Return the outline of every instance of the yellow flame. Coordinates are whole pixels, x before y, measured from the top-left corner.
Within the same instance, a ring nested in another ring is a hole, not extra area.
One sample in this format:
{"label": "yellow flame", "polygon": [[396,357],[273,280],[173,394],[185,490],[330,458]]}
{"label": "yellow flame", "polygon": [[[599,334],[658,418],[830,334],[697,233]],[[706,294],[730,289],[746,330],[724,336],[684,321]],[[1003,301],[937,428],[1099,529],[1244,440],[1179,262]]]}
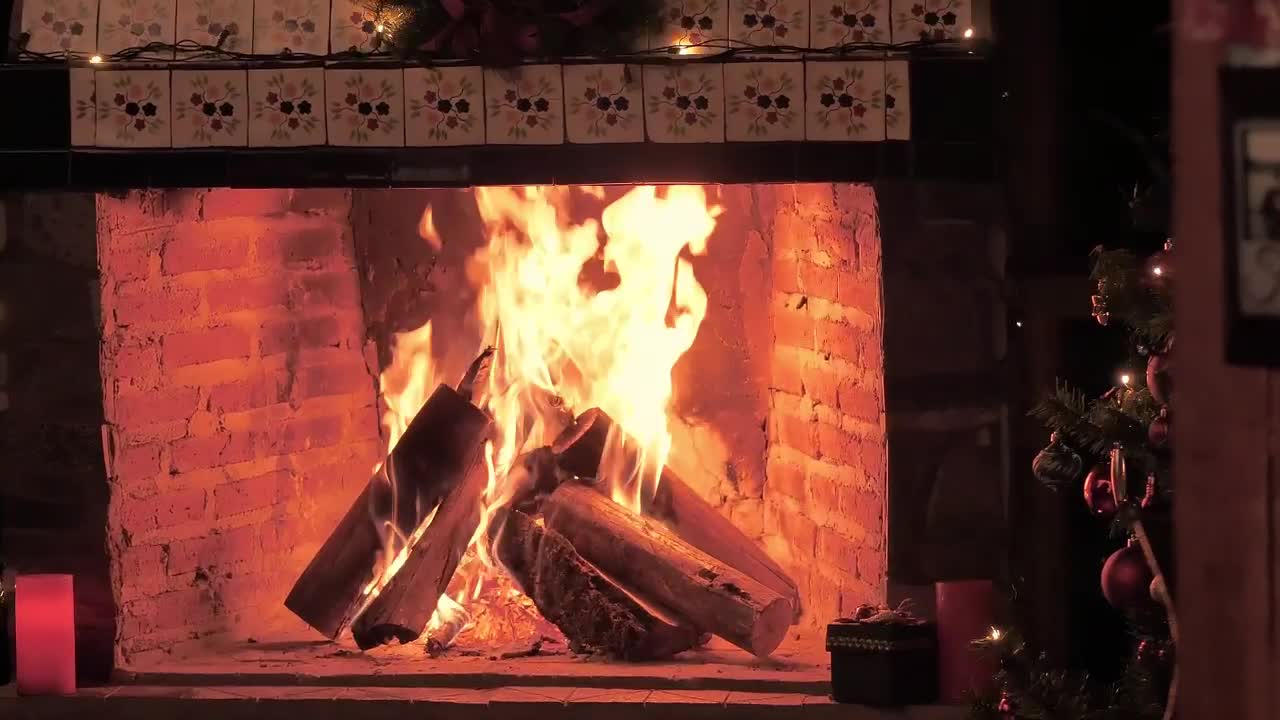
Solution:
{"label": "yellow flame", "polygon": [[[474,195],[488,242],[470,261],[466,276],[478,289],[477,311],[484,334],[482,344],[496,348],[487,384],[479,401],[495,420],[496,438],[484,448],[488,482],[482,501],[480,524],[446,594],[442,595],[428,628],[443,636],[486,621],[468,615],[470,606],[488,609],[475,616],[508,625],[519,621],[513,614],[493,609],[521,596],[502,573],[488,543],[501,529],[492,525],[512,499],[526,469],[515,462],[520,454],[549,443],[575,413],[597,406],[615,421],[597,480],[608,485],[614,500],[638,511],[645,496],[654,491],[671,447],[667,416],[673,392],[671,369],[692,344],[707,310],[707,294],[694,275],[691,256],[703,255],[720,211],[698,186],[636,186],[604,208],[597,219],[573,220],[574,204],[606,202],[609,192],[599,187],[478,188]],[[390,451],[440,379],[432,361],[432,332],[430,324],[395,337],[392,362],[380,378]],[[389,533],[384,565],[370,595],[402,564],[408,542]],[[417,228],[423,239],[438,249],[443,242],[428,206]],[[492,635],[494,628],[476,627],[477,634]],[[373,518],[385,528],[386,518]]]}

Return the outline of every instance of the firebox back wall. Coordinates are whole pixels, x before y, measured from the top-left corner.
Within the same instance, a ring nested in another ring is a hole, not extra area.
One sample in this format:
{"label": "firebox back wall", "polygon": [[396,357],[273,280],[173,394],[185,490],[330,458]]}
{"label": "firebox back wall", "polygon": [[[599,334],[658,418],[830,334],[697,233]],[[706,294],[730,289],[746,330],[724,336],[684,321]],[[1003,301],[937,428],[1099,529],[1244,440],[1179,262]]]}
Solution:
{"label": "firebox back wall", "polygon": [[[109,530],[117,614],[117,661],[127,664],[229,632],[236,639],[267,636],[291,625],[280,604],[297,574],[359,490],[382,451],[376,408],[376,373],[388,358],[389,336],[433,318],[444,325],[471,301],[458,282],[469,243],[459,230],[438,255],[417,237],[415,226],[427,199],[452,205],[477,242],[473,202],[466,191],[355,191],[222,190],[147,192],[98,199],[103,341],[101,352],[111,495]],[[792,571],[806,600],[804,627],[812,628],[859,603],[886,597],[885,460],[880,241],[874,194],[866,185],[725,186],[718,194],[725,213],[696,271],[712,300],[696,345],[676,369],[677,454],[687,461],[682,475]],[[474,345],[465,341],[445,363],[465,362]],[[724,444],[708,443],[707,426],[715,427]]]}

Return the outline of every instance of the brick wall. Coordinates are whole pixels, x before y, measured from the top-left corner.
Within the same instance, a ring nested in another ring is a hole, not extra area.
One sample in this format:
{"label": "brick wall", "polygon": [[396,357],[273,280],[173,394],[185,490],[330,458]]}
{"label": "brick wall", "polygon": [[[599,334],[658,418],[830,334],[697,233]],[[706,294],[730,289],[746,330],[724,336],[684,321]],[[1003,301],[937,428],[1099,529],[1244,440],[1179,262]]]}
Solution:
{"label": "brick wall", "polygon": [[148,192],[98,196],[98,258],[101,271],[101,367],[105,399],[104,439],[110,494],[108,530],[117,618],[117,662],[142,660],[233,629],[240,640],[289,620],[281,601],[297,575],[366,480],[382,449],[375,406],[376,380],[363,355],[364,324],[350,232],[349,191],[213,190]]}
{"label": "brick wall", "polygon": [[868,186],[815,184],[776,187],[772,207],[772,319],[773,337],[766,482],[764,489],[764,527],[768,548],[789,564],[805,599],[805,620],[810,627],[846,613],[862,602],[884,601],[886,590],[886,452],[882,347],[881,254],[875,193]]}

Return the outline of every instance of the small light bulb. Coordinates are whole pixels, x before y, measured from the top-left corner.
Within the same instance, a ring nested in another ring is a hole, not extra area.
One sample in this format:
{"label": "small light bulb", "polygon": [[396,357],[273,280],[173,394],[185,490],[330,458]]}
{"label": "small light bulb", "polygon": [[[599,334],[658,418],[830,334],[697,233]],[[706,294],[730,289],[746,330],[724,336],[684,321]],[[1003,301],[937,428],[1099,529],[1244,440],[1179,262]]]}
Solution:
{"label": "small light bulb", "polygon": [[1132,379],[1131,375],[1127,373],[1122,373],[1120,376],[1120,380],[1121,384],[1127,387],[1130,383]]}
{"label": "small light bulb", "polygon": [[381,23],[378,23],[375,27],[375,31],[378,33],[383,33],[385,30],[385,25]]}
{"label": "small light bulb", "polygon": [[1163,272],[1163,267],[1158,265],[1153,267],[1152,271],[1154,275],[1158,276],[1162,276]]}
{"label": "small light bulb", "polygon": [[1023,327],[1023,322],[1019,320],[1015,322],[1015,326],[1019,328]]}
{"label": "small light bulb", "polygon": [[689,46],[685,45],[681,45],[678,51],[678,54],[683,55],[691,54],[694,50]]}
{"label": "small light bulb", "polygon": [[103,59],[101,55],[95,54],[88,60],[92,64],[99,64],[103,62]]}
{"label": "small light bulb", "polygon": [[990,640],[995,641],[999,641],[1003,636],[1003,632],[999,628],[992,626],[990,630],[989,636]]}
{"label": "small light bulb", "polygon": [[971,27],[965,29],[963,33],[963,37],[967,39],[973,38],[975,33],[974,29]]}

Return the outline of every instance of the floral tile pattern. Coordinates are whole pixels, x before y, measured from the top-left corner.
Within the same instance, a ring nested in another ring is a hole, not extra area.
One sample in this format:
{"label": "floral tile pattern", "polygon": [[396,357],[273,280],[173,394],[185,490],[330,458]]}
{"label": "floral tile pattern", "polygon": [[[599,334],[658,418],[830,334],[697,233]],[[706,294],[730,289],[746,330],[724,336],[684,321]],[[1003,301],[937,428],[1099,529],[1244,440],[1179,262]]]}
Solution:
{"label": "floral tile pattern", "polygon": [[893,0],[893,42],[903,42],[923,40],[941,41],[959,39],[963,37],[963,32],[972,25],[971,9],[969,0]]}
{"label": "floral tile pattern", "polygon": [[254,5],[253,0],[177,0],[177,24],[176,37],[177,41],[190,40],[203,45],[216,45],[224,32],[227,36],[220,47],[233,52],[251,52],[253,45],[253,19]]}
{"label": "floral tile pattern", "polygon": [[326,132],[324,94],[324,69],[320,67],[274,69],[252,69],[248,71],[249,112],[248,141],[251,146],[287,146],[291,147],[326,144]]}
{"label": "floral tile pattern", "polygon": [[329,48],[329,3],[325,0],[255,0],[253,39],[254,52],[260,54],[277,54],[287,48],[294,52],[325,54]]}
{"label": "floral tile pattern", "polygon": [[728,141],[796,141],[804,139],[804,64],[797,62],[726,63],[725,70],[725,92],[727,100],[726,137]]}
{"label": "floral tile pattern", "polygon": [[95,96],[96,92],[95,73],[91,68],[71,68],[69,72],[71,112],[71,146],[93,146],[95,142],[96,118],[97,113]]}
{"label": "floral tile pattern", "polygon": [[611,64],[607,65],[565,65],[564,70],[566,117],[566,128],[569,143],[644,142],[644,125],[641,68],[633,65]]}
{"label": "floral tile pattern", "polygon": [[376,14],[372,8],[373,4],[360,0],[332,0],[331,5],[332,9],[330,47],[334,53],[353,49],[362,52],[374,52],[378,24],[375,18]]}
{"label": "floral tile pattern", "polygon": [[248,107],[246,87],[246,72],[241,69],[229,70],[172,70],[173,122],[172,141],[173,147],[243,146],[247,145]]}
{"label": "floral tile pattern", "polygon": [[95,72],[97,113],[96,145],[100,147],[170,147],[170,121],[169,72],[162,70],[121,70],[117,71],[99,71]]}
{"label": "floral tile pattern", "polygon": [[725,137],[724,106],[725,102],[721,64],[697,64],[693,65],[645,66],[644,73],[646,128],[648,137],[651,141],[670,143],[723,142]]}
{"label": "floral tile pattern", "polygon": [[887,43],[891,40],[890,24],[890,0],[814,0],[811,24],[812,46],[818,48],[836,47],[849,43],[878,42]]}
{"label": "floral tile pattern", "polygon": [[175,29],[175,0],[101,0],[99,11],[98,41],[96,51],[104,55],[115,53],[127,48],[146,45],[150,43],[173,44]]}
{"label": "floral tile pattern", "polygon": [[397,69],[327,69],[325,73],[326,99],[328,105],[327,122],[329,144],[339,146],[404,146],[404,111],[403,72]]}
{"label": "floral tile pattern", "polygon": [[98,12],[97,0],[23,0],[21,12],[21,31],[29,34],[28,49],[35,52],[58,52],[66,50],[77,52],[92,52],[96,45]]}
{"label": "floral tile pattern", "polygon": [[732,0],[729,15],[730,38],[756,45],[790,45],[808,48],[809,28],[809,0]]}
{"label": "floral tile pattern", "polygon": [[481,145],[485,143],[485,105],[483,91],[483,70],[478,67],[459,67],[425,68],[417,67],[404,69],[404,80],[407,118],[405,128],[406,144],[412,146],[438,146]]}
{"label": "floral tile pattern", "polygon": [[[729,37],[727,30],[729,3],[736,0],[663,0],[657,23],[657,29],[650,39],[650,48],[697,45],[713,39],[723,39]],[[711,48],[694,48],[689,52],[697,54],[718,51]]]}
{"label": "floral tile pattern", "polygon": [[487,142],[491,144],[563,144],[565,134],[563,114],[564,109],[561,70],[559,65],[529,65],[508,69],[484,69],[484,75],[487,110],[486,127]]}
{"label": "floral tile pattern", "polygon": [[876,141],[885,139],[885,63],[881,61],[867,62],[832,61],[806,63],[806,139],[821,141]]}
{"label": "floral tile pattern", "polygon": [[890,140],[909,140],[911,136],[911,118],[909,72],[909,63],[903,59],[885,62],[885,94],[884,98],[885,112],[886,138]]}

